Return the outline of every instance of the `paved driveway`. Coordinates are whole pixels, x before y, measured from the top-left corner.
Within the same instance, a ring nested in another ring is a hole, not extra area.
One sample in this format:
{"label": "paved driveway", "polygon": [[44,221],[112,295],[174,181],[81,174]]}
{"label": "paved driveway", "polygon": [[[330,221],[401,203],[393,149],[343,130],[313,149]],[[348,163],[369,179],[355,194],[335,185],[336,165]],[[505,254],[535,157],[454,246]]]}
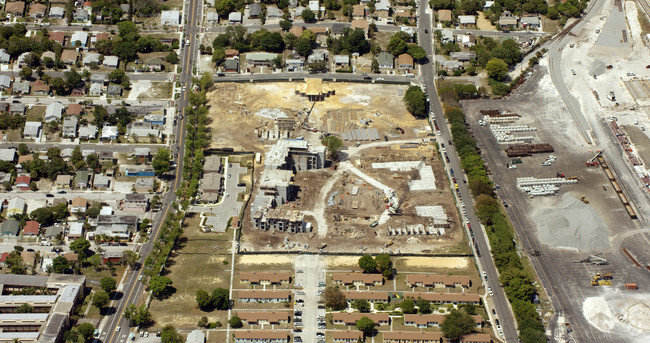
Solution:
{"label": "paved driveway", "polygon": [[[304,300],[302,318],[303,325],[302,334],[297,334],[302,337],[304,343],[317,343],[316,332],[319,331],[324,332],[324,330],[318,330],[318,315],[325,315],[325,309],[318,309],[318,303],[320,296],[316,293],[326,287],[318,287],[319,282],[325,282],[325,270],[321,264],[323,263],[320,255],[300,255],[296,258],[295,265],[296,272],[295,275],[295,283],[302,284],[303,289],[297,292],[304,292],[306,295],[296,295],[295,298]],[[297,309],[301,308],[296,306]]]}

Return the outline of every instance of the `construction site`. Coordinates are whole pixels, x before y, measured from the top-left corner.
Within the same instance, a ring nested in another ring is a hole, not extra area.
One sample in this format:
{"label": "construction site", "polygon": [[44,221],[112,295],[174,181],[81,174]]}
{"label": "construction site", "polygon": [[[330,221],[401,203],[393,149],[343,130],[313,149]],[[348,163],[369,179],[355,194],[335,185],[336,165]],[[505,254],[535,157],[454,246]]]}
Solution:
{"label": "construction site", "polygon": [[[427,120],[417,120],[405,109],[402,99],[406,86],[333,83],[325,83],[318,79],[308,79],[304,82],[269,84],[218,84],[215,93],[210,96],[214,135],[213,148],[249,149],[256,153],[254,184],[250,201],[244,211],[240,248],[242,252],[267,251],[297,252],[302,251],[417,253],[467,253],[448,181]],[[340,137],[344,146],[337,159],[331,160],[320,140],[329,136]],[[238,127],[237,132],[225,133],[230,122]],[[224,93],[232,95],[229,106],[225,104]]]}

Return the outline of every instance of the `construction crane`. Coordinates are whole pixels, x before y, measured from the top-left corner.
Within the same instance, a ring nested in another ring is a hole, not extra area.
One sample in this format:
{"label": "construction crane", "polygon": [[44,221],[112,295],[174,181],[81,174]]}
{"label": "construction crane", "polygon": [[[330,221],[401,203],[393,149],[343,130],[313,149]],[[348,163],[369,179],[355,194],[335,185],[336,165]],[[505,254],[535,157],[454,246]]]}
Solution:
{"label": "construction crane", "polygon": [[602,151],[598,151],[596,155],[591,158],[591,159],[586,162],[586,166],[588,167],[592,166],[596,166],[598,165],[597,158],[601,156],[602,155]]}

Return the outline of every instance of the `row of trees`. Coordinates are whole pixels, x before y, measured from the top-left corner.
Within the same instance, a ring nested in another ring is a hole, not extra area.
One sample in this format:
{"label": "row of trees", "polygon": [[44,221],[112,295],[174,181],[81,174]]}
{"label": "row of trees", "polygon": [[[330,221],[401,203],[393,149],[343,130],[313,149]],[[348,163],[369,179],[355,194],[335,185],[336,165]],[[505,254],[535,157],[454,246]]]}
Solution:
{"label": "row of trees", "polygon": [[493,185],[487,174],[483,160],[477,151],[476,143],[465,125],[465,115],[461,109],[454,107],[446,108],[445,115],[450,123],[454,143],[461,159],[461,165],[467,176],[470,189],[476,200],[475,206],[477,215],[486,228],[490,241],[492,257],[500,273],[500,281],[512,305],[520,332],[520,340],[525,343],[545,342],[544,328],[532,300],[535,290],[532,276],[525,270],[517,253],[513,231],[506,216],[502,210],[493,191]]}
{"label": "row of trees", "polygon": [[364,255],[358,260],[358,264],[361,269],[366,273],[374,273],[378,272],[382,274],[385,278],[391,278],[394,276],[393,263],[389,254],[378,254],[374,258],[370,255]]}
{"label": "row of trees", "polygon": [[206,291],[201,289],[196,292],[196,299],[198,307],[203,311],[210,312],[215,310],[226,310],[230,308],[229,293],[227,289],[219,288],[214,288],[210,294]]}

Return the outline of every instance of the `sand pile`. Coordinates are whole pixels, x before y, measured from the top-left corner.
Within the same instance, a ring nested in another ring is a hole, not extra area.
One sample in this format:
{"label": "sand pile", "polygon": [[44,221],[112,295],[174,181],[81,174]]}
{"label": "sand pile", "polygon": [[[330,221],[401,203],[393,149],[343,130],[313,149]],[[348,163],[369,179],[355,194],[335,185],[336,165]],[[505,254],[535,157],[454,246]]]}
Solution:
{"label": "sand pile", "polygon": [[603,287],[601,296],[587,298],[583,304],[583,313],[590,325],[599,330],[604,332],[611,333],[622,338],[628,338],[628,341],[639,342],[646,342],[650,341],[650,294],[646,293],[639,293],[635,294],[625,293],[617,289]]}
{"label": "sand pile", "polygon": [[593,208],[583,203],[566,192],[561,198],[559,203],[557,203],[557,198],[546,198],[542,204],[536,208],[533,219],[537,224],[537,233],[540,241],[552,246],[562,248],[573,248],[583,251],[603,250],[609,247],[609,232],[602,219]]}

